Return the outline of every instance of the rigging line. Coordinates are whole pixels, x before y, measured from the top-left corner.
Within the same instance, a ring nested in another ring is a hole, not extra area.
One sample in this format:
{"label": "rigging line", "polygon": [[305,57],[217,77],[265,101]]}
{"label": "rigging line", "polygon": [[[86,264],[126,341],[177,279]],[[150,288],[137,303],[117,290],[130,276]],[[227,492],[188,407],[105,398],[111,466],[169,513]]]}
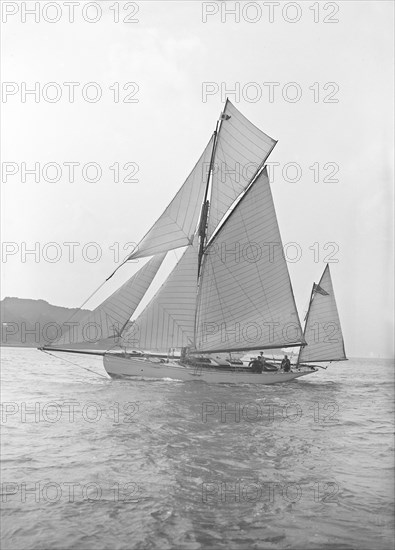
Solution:
{"label": "rigging line", "polygon": [[[75,308],[76,310],[75,312],[71,314],[69,318],[65,321],[64,320],[63,325],[67,325],[82,309],[91,298],[103,287],[107,280],[101,283],[97,288],[79,307]],[[67,335],[67,332],[70,332],[71,328],[69,328],[69,329],[66,333]]]}
{"label": "rigging line", "polygon": [[107,376],[101,374],[94,371],[93,370],[73,362],[64,358],[59,357],[45,349],[40,349],[40,351],[56,358],[60,360],[60,361],[64,361],[80,368],[87,371],[91,372],[96,375],[100,376],[108,380]]}
{"label": "rigging line", "polygon": [[[202,159],[204,160],[204,156],[213,138],[213,135],[210,135],[210,138],[202,154],[194,166],[194,167],[176,194],[172,199],[167,205],[165,209],[159,217],[148,230],[141,239],[131,254],[129,254],[124,263],[130,259],[134,259],[135,255],[139,252],[139,247],[154,228],[159,220],[160,220],[169,209],[173,202],[176,198],[181,196],[181,191],[183,190],[184,186],[192,175]],[[107,280],[112,277],[116,270],[114,272]],[[121,267],[120,265],[117,269]]]}
{"label": "rigging line", "polygon": [[[314,297],[314,293],[315,283],[313,283],[312,289],[311,291],[308,309],[304,320],[305,323],[303,329],[303,334],[302,336],[306,343],[306,341],[305,336],[307,332],[307,325],[309,317],[310,310]],[[296,364],[297,365],[300,363],[302,352],[305,346],[301,346],[299,349],[298,356]],[[307,342],[306,345],[308,345]]]}
{"label": "rigging line", "polygon": [[83,305],[99,290],[104,283],[111,279],[116,272],[126,263],[129,261],[130,257],[130,255],[109,275],[98,289],[87,299]]}
{"label": "rigging line", "polygon": [[238,205],[250,189],[255,182],[260,176],[263,172],[265,168],[265,163],[277,143],[277,140],[272,147],[268,152],[247,185],[235,199],[218,223],[216,227],[205,246],[205,251],[217,235],[221,230]]}
{"label": "rigging line", "polygon": [[87,302],[102,288],[107,281],[109,279],[107,279],[101,283],[97,289],[93,291],[89,297],[87,298],[79,308],[80,309],[82,309]]}

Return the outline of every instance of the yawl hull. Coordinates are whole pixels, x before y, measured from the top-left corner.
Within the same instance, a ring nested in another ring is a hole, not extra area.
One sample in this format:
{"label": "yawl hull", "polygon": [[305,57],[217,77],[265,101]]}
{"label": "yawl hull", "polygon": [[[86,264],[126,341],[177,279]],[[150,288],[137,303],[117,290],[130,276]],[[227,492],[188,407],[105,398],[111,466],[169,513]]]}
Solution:
{"label": "yawl hull", "polygon": [[199,368],[181,365],[175,362],[163,363],[156,363],[144,358],[125,358],[111,354],[105,354],[103,361],[106,372],[113,378],[128,378],[135,377],[147,379],[168,379],[184,381],[203,381],[207,383],[233,383],[270,384],[288,382],[294,379],[316,372],[316,369],[308,367],[304,370],[288,373],[280,372],[264,372],[260,374],[253,373],[248,369],[230,371],[223,369]]}

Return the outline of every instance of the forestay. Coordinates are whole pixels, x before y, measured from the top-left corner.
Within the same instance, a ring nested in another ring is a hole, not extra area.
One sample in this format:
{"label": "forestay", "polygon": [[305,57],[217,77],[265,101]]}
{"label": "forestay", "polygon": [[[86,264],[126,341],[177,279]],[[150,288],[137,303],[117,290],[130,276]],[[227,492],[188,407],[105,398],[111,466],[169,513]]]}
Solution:
{"label": "forestay", "polygon": [[303,341],[301,328],[292,290],[288,269],[284,255],[266,167],[240,201],[206,250],[201,277],[198,306],[196,347],[198,351],[211,351],[240,350],[272,348],[300,345]]}
{"label": "forestay", "polygon": [[347,359],[345,353],[343,337],[330,273],[329,265],[327,265],[318,285],[314,285],[309,308],[306,319],[305,330],[304,334],[307,346],[301,349],[298,362],[342,361]]}

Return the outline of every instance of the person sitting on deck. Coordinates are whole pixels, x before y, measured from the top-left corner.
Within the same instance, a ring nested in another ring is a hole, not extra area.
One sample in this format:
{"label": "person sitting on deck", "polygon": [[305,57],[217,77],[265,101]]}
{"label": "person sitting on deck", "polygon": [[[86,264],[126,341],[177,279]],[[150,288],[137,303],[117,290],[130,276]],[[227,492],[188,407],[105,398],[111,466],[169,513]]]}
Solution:
{"label": "person sitting on deck", "polygon": [[284,358],[281,363],[281,368],[282,368],[284,372],[290,372],[291,368],[291,365],[290,360],[289,360],[287,355],[285,355]]}

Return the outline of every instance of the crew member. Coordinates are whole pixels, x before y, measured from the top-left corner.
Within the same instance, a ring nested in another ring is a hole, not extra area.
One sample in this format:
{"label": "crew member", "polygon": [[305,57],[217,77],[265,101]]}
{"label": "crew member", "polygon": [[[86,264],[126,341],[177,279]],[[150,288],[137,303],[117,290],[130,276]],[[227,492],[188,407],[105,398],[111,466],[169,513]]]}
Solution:
{"label": "crew member", "polygon": [[281,368],[282,368],[284,372],[290,372],[291,368],[291,365],[290,360],[289,360],[287,355],[285,355],[284,358],[281,363]]}
{"label": "crew member", "polygon": [[253,373],[262,373],[263,367],[262,363],[259,357],[257,358],[255,358],[250,361],[249,365],[251,368]]}

